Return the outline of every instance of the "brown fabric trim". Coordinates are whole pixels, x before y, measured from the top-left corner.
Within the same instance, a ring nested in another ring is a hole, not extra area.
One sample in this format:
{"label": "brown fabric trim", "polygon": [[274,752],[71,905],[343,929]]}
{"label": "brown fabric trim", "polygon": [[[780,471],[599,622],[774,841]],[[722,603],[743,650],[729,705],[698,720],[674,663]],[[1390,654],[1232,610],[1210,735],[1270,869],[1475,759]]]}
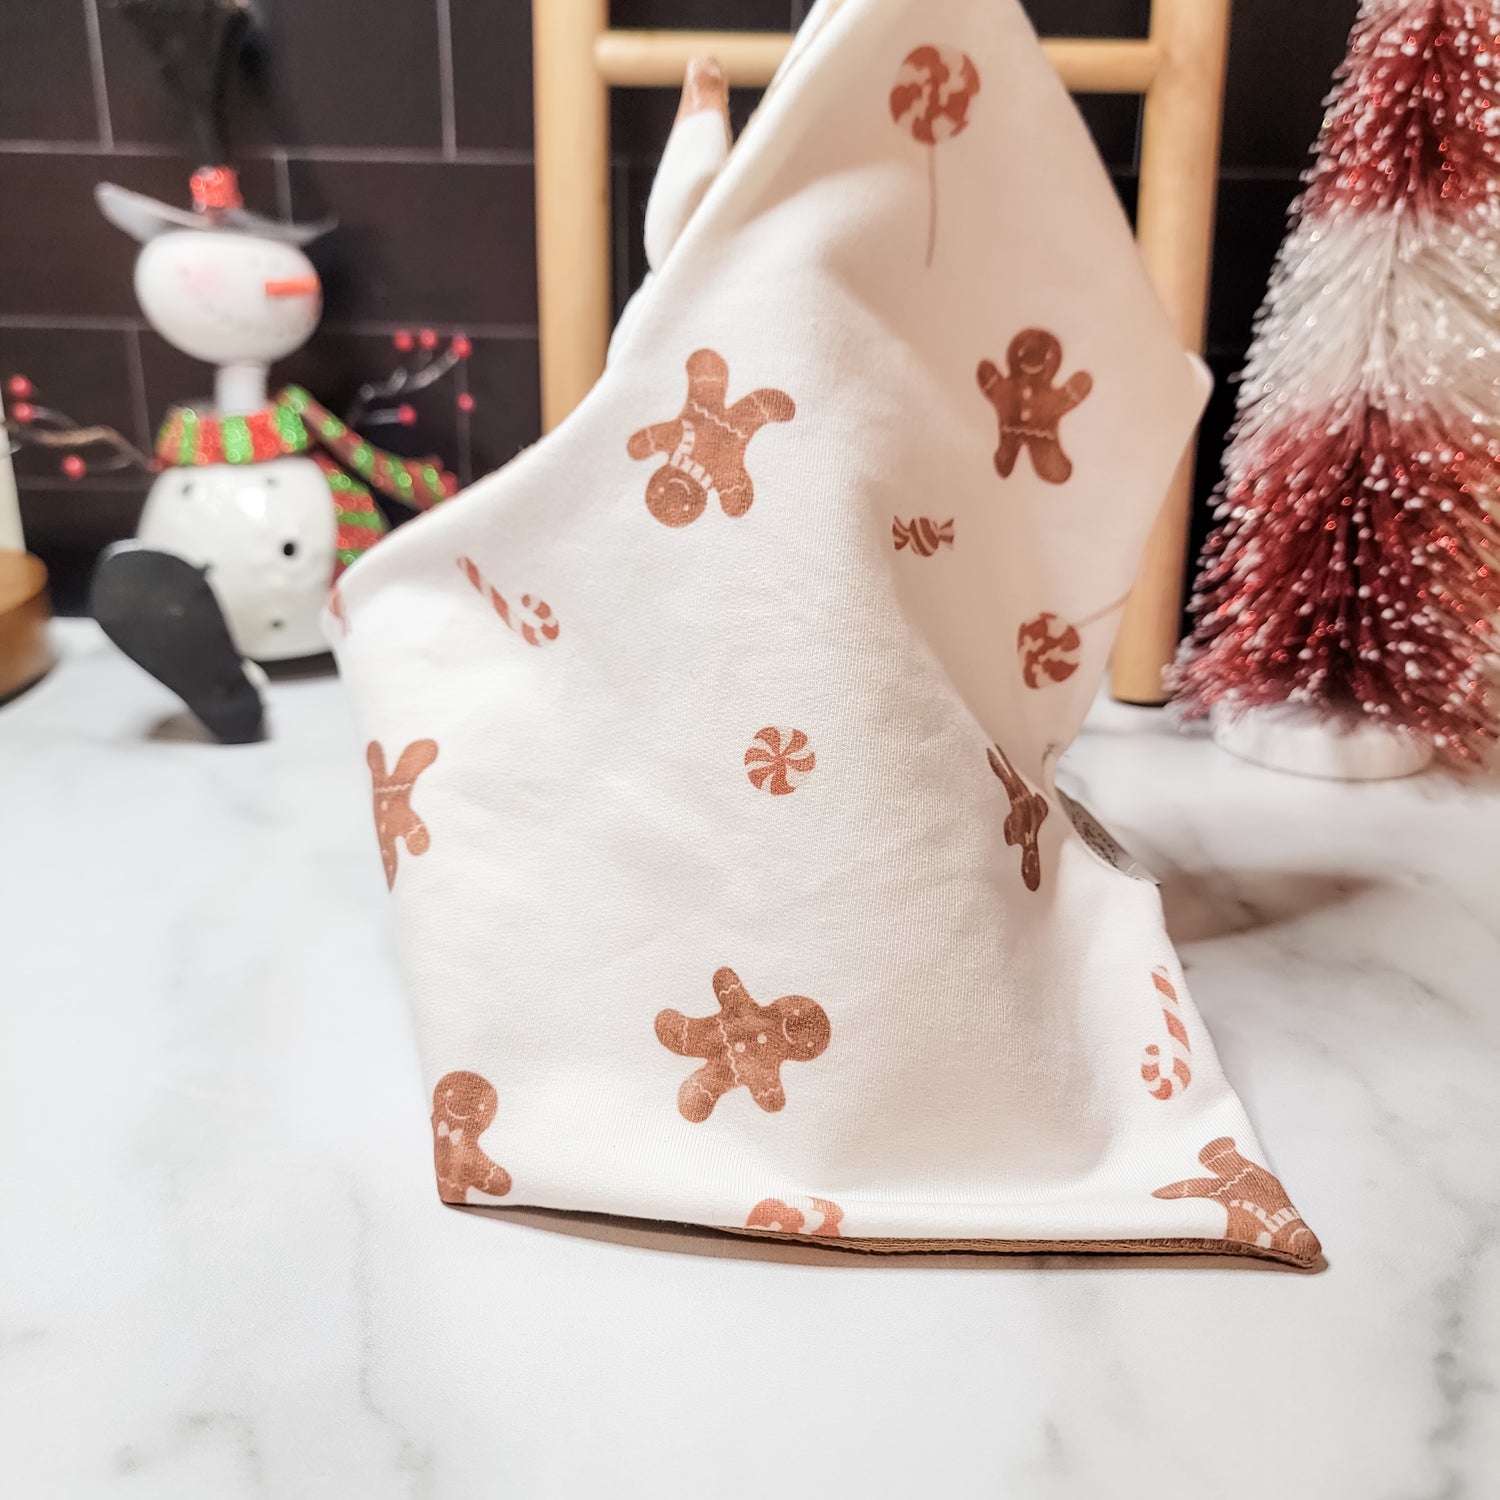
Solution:
{"label": "brown fabric trim", "polygon": [[458,1211],[482,1217],[523,1219],[537,1226],[568,1233],[567,1224],[602,1226],[636,1237],[634,1244],[647,1245],[651,1234],[720,1236],[741,1241],[775,1242],[835,1254],[847,1252],[868,1258],[942,1254],[994,1255],[1011,1257],[1068,1255],[1209,1256],[1276,1262],[1300,1271],[1323,1271],[1327,1265],[1322,1256],[1300,1259],[1244,1242],[1218,1238],[1151,1238],[1082,1241],[1054,1240],[917,1239],[828,1237],[613,1214],[594,1211],[547,1208],[539,1204],[448,1205]]}
{"label": "brown fabric trim", "polygon": [[849,1251],[875,1255],[950,1253],[1014,1255],[1095,1254],[1120,1255],[1201,1254],[1270,1260],[1304,1271],[1319,1271],[1327,1267],[1321,1254],[1314,1259],[1293,1256],[1240,1241],[1206,1238],[1175,1238],[1080,1241],[1035,1240],[816,1238],[812,1236],[723,1226],[722,1232],[745,1238],[778,1240],[810,1245],[829,1251]]}

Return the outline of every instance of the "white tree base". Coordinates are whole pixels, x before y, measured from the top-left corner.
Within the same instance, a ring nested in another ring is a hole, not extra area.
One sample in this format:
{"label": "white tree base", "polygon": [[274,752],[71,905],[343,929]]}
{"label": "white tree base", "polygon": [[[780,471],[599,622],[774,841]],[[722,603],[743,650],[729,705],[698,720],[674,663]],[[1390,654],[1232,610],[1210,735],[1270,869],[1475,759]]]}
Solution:
{"label": "white tree base", "polygon": [[1416,738],[1385,727],[1376,721],[1353,713],[1341,721],[1304,705],[1285,704],[1235,712],[1216,706],[1211,715],[1214,737],[1221,748],[1258,766],[1294,775],[1349,781],[1365,781],[1402,778],[1423,771],[1434,759],[1433,749]]}

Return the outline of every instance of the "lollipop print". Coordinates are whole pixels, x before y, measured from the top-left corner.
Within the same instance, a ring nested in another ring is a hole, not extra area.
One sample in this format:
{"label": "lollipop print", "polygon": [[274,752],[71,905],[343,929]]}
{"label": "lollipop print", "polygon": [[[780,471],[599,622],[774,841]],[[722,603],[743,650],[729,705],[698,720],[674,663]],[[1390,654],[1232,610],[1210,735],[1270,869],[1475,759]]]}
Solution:
{"label": "lollipop print", "polygon": [[1054,613],[1044,612],[1023,623],[1018,629],[1017,650],[1024,682],[1028,688],[1037,689],[1066,681],[1079,669],[1082,649],[1082,631],[1120,611],[1128,600],[1128,594],[1073,624],[1063,621]]}
{"label": "lollipop print", "polygon": [[976,66],[967,55],[955,49],[926,45],[913,50],[903,62],[889,100],[893,121],[910,133],[917,142],[929,149],[930,218],[926,265],[932,266],[936,243],[938,212],[936,146],[960,134],[969,124],[969,107],[982,86]]}
{"label": "lollipop print", "polygon": [[1044,612],[1020,626],[1017,643],[1025,686],[1034,689],[1042,688],[1046,682],[1059,683],[1068,680],[1078,669],[1081,638],[1076,626],[1062,622],[1052,612]]}

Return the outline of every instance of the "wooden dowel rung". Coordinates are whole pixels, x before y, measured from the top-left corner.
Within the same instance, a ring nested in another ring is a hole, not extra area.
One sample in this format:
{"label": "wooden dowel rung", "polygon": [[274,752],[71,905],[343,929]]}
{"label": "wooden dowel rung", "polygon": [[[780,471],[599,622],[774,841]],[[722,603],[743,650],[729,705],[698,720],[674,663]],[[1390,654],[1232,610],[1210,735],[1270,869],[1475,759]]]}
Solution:
{"label": "wooden dowel rung", "polygon": [[[764,32],[661,31],[617,29],[601,32],[594,44],[594,62],[604,82],[614,87],[674,87],[680,84],[688,62],[698,56],[714,56],[735,86],[762,87],[770,82],[792,43],[791,34]],[[1161,67],[1158,46],[1147,40],[1113,39],[1055,39],[1044,42],[1044,49],[1066,86],[1075,93],[1146,93]]]}
{"label": "wooden dowel rung", "polygon": [[1146,94],[1161,69],[1162,57],[1156,45],[1146,40],[1110,39],[1051,39],[1043,41],[1043,48],[1066,87],[1075,94]]}
{"label": "wooden dowel rung", "polygon": [[791,46],[791,34],[768,32],[657,31],[632,29],[601,32],[594,45],[594,61],[602,77],[612,87],[680,87],[688,62],[697,57],[714,56],[735,86],[760,87],[768,84]]}

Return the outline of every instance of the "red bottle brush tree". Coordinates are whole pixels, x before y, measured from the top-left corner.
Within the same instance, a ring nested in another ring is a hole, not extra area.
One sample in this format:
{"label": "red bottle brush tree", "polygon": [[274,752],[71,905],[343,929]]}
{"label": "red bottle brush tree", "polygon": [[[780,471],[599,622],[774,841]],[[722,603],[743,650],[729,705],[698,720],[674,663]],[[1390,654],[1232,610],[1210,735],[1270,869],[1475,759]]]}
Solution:
{"label": "red bottle brush tree", "polygon": [[1494,0],[1364,0],[1326,114],[1316,156],[1277,264],[1245,371],[1216,520],[1192,606],[1196,626],[1178,669],[1179,696],[1191,714],[1221,705],[1232,712],[1285,703],[1312,705],[1334,719],[1360,713],[1431,744],[1450,762],[1474,762],[1497,736],[1491,625],[1500,600],[1500,237],[1500,5]]}

